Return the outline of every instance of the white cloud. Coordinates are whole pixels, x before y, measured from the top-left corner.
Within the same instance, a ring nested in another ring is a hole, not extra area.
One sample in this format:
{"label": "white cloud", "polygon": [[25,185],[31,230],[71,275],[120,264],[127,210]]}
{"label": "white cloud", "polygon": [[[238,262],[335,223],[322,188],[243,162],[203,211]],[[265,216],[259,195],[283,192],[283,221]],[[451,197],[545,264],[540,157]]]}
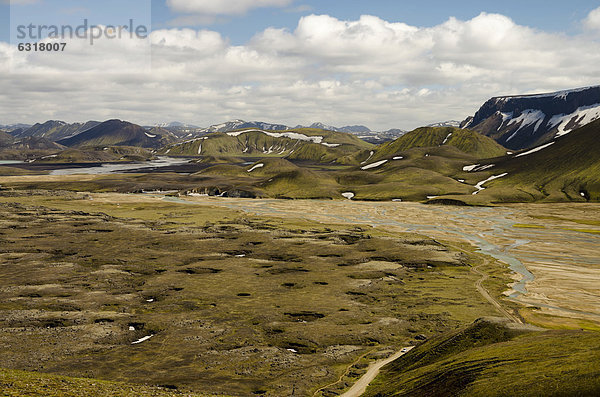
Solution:
{"label": "white cloud", "polygon": [[590,12],[583,22],[584,23],[584,27],[590,30],[600,30],[600,7],[598,7]]}
{"label": "white cloud", "polygon": [[[280,122],[292,125],[317,121],[340,125],[363,124],[375,129],[410,128],[447,119],[459,119],[473,114],[490,96],[538,92],[597,84],[600,80],[600,43],[591,35],[570,36],[534,30],[517,24],[506,16],[484,13],[468,21],[451,19],[437,26],[424,28],[389,22],[373,16],[363,16],[354,21],[344,21],[325,15],[311,15],[300,19],[294,31],[270,28],[258,34],[243,45],[233,45],[219,33],[209,30],[165,29],[152,32],[152,73],[141,72],[132,53],[137,44],[125,41],[106,41],[91,48],[80,43],[59,56],[20,53],[6,43],[0,43],[0,124],[41,121],[52,118],[70,121],[118,117],[142,124],[175,120],[205,125],[235,118]],[[10,71],[10,64],[19,66]]]}
{"label": "white cloud", "polygon": [[254,8],[271,7],[282,7],[290,5],[293,0],[167,0],[167,4],[173,11],[188,14],[213,15],[241,15]]}

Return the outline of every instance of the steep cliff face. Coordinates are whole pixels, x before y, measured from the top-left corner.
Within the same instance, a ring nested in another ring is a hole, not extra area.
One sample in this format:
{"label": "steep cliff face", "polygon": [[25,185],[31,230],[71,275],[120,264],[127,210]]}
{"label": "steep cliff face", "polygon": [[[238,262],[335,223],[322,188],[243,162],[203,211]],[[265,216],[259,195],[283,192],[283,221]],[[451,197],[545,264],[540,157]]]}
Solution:
{"label": "steep cliff face", "polygon": [[546,94],[515,96],[496,97],[487,101],[474,116],[467,119],[461,123],[461,127],[474,130],[492,138],[505,147],[516,150],[533,147],[548,142],[558,136],[562,136],[595,120],[600,119],[600,86],[595,86]]}

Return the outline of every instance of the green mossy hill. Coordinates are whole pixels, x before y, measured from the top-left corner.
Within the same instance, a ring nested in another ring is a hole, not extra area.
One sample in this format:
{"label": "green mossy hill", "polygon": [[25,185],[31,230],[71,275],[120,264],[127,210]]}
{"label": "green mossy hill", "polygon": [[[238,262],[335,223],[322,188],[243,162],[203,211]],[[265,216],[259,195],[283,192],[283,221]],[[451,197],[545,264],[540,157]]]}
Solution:
{"label": "green mossy hill", "polygon": [[201,396],[194,393],[181,393],[163,388],[92,379],[67,377],[40,373],[5,369],[0,369],[0,384],[2,396],[11,397],[36,396],[55,397],[78,397],[82,396],[97,397],[111,396],[116,397],[166,397],[189,396]]}
{"label": "green mossy hill", "polygon": [[540,331],[520,325],[514,325],[498,320],[482,319],[463,330],[446,337],[441,337],[424,343],[384,368],[368,389],[364,396],[504,396],[508,395],[531,396],[591,396],[600,394],[600,333],[588,331]]}
{"label": "green mossy hill", "polygon": [[333,177],[325,173],[317,172],[303,168],[296,168],[298,169],[280,172],[265,182],[261,183],[259,186],[268,196],[278,198],[314,199],[323,198],[334,198],[341,197],[340,192],[340,187]]}
{"label": "green mossy hill", "polygon": [[339,198],[343,189],[330,174],[300,167],[284,159],[278,158],[264,158],[253,164],[243,166],[224,164],[216,165],[199,172],[193,175],[211,178],[212,183],[210,187],[217,187],[219,191],[240,190],[250,192],[262,197],[304,199],[331,198]]}
{"label": "green mossy hill", "polygon": [[[600,119],[556,139],[553,144],[541,150],[520,156],[516,154],[492,161],[495,166],[488,170],[495,175],[507,172],[508,175],[493,182],[482,197],[490,198],[495,201],[600,201]],[[521,154],[530,152],[526,149]]]}
{"label": "green mossy hill", "polygon": [[463,152],[474,156],[478,158],[489,158],[503,156],[507,150],[490,138],[473,131],[450,127],[423,127],[412,131],[393,141],[382,145],[377,149],[373,157],[374,160],[383,159],[413,148],[422,147],[454,146]]}
{"label": "green mossy hill", "polygon": [[329,162],[371,147],[372,145],[361,140],[350,134],[313,129],[297,129],[285,131],[264,131],[251,129],[221,133],[214,133],[201,137],[174,144],[161,149],[160,153],[171,155],[227,157],[285,157],[293,155],[293,159],[309,160],[318,162],[325,160]]}
{"label": "green mossy hill", "polygon": [[238,158],[234,157],[222,156],[207,156],[199,159],[193,160],[193,162],[201,164],[238,164],[243,161]]}

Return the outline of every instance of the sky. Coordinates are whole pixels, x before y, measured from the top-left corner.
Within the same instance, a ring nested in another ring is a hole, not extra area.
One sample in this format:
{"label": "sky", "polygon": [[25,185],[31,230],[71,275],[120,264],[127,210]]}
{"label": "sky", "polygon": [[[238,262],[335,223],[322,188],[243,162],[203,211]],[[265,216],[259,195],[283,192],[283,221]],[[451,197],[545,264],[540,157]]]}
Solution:
{"label": "sky", "polygon": [[[115,0],[0,0],[0,124],[31,123],[57,119],[69,122],[118,118],[144,125],[176,121],[205,126],[235,119],[256,120],[296,126],[320,122],[337,126],[363,124],[376,131],[394,128],[410,129],[440,121],[461,120],[472,114],[492,96],[545,92],[600,84],[600,7],[596,1],[458,1],[422,0],[418,1],[288,0]],[[135,26],[148,27],[148,36],[125,35],[120,39],[97,38],[91,45],[89,34],[86,38],[19,38],[17,26],[81,26],[84,19],[104,29],[134,21]],[[65,43],[65,51],[19,51],[19,43]]]}

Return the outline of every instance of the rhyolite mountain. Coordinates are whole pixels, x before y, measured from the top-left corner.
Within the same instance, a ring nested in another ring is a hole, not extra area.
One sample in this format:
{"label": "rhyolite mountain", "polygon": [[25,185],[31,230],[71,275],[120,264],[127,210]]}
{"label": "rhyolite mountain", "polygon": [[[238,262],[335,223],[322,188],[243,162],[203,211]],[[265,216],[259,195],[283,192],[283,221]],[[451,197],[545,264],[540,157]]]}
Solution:
{"label": "rhyolite mountain", "polygon": [[492,138],[505,147],[516,150],[534,147],[550,141],[558,136],[564,135],[591,122],[600,118],[600,86],[589,87],[543,94],[495,97],[487,101],[477,112],[473,117],[469,117],[461,123],[461,128],[467,128],[481,133]]}
{"label": "rhyolite mountain", "polygon": [[153,130],[153,134],[140,126],[124,121],[114,119],[103,122],[94,127],[69,138],[57,141],[62,145],[70,147],[88,147],[111,146],[133,146],[147,148],[160,148],[175,141],[173,137],[156,133],[160,129]]}
{"label": "rhyolite mountain", "polygon": [[90,121],[83,123],[74,123],[70,124],[63,121],[55,120],[49,120],[43,123],[37,123],[26,129],[15,130],[10,134],[18,138],[32,137],[41,138],[45,138],[52,141],[56,141],[74,136],[96,126],[101,123],[97,121]]}

